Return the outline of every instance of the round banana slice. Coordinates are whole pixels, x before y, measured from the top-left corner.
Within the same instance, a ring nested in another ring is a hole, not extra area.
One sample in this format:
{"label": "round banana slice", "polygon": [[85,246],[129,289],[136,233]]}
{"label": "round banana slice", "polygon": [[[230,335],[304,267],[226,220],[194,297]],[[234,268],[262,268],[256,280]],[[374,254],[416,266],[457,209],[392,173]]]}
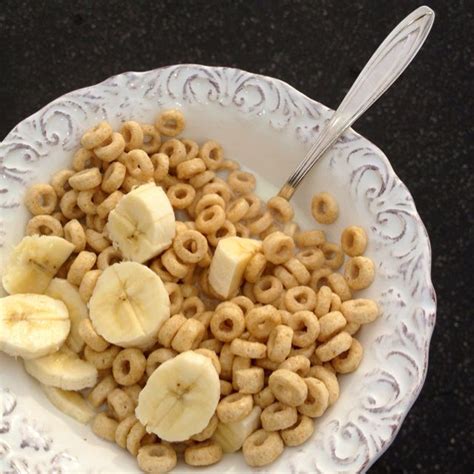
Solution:
{"label": "round banana slice", "polygon": [[142,263],[161,253],[170,246],[175,235],[175,229],[176,225],[174,212],[168,197],[161,187],[157,186],[153,183],[148,183],[134,189],[123,197],[113,211],[109,213],[107,226],[110,237],[126,259]]}
{"label": "round banana slice", "polygon": [[0,349],[10,355],[23,357],[25,359],[31,359],[41,357],[57,351],[65,341],[70,331],[70,321],[67,308],[63,302],[45,295],[29,294],[18,294],[9,296],[0,299]]}
{"label": "round banana slice", "polygon": [[90,318],[97,333],[109,342],[122,347],[140,346],[148,343],[155,338],[161,326],[170,317],[170,303],[168,294],[160,277],[147,267],[135,262],[122,262],[110,266],[100,275],[89,303]]}
{"label": "round banana slice", "polygon": [[79,293],[76,287],[64,279],[54,277],[45,292],[45,294],[51,297],[64,302],[68,310],[71,323],[71,329],[68,337],[66,343],[73,352],[78,353],[84,348],[84,342],[79,333],[79,326],[81,321],[88,317],[88,310]]}
{"label": "round banana slice", "polygon": [[96,385],[98,374],[96,367],[90,363],[81,359],[73,352],[64,345],[60,350],[52,354],[37,359],[24,361],[25,370],[44,385],[56,387],[65,390],[70,390],[77,391]]}
{"label": "round banana slice", "polygon": [[43,293],[58,270],[71,254],[74,249],[74,245],[66,240],[56,236],[41,236],[35,235],[24,237],[22,240],[13,250],[11,254],[2,279],[3,286],[7,292],[11,294],[20,293]]}
{"label": "round banana slice", "polygon": [[164,440],[171,442],[183,441],[200,432],[207,426],[216,409],[220,396],[220,385],[217,373],[210,359],[198,353],[191,351],[186,351],[163,363],[153,372],[139,396],[138,404],[135,414],[148,432],[154,433]]}

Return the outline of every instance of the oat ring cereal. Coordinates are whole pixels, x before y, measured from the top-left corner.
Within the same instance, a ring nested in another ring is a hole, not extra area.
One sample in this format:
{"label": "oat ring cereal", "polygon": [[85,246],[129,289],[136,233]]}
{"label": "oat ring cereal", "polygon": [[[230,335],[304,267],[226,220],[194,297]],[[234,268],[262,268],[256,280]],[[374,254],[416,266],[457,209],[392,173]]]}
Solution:
{"label": "oat ring cereal", "polygon": [[194,211],[196,215],[200,214],[202,211],[211,207],[214,205],[217,205],[225,209],[226,203],[220,195],[213,193],[209,194],[206,194],[200,197],[195,206]]}
{"label": "oat ring cereal", "polygon": [[122,256],[119,250],[113,246],[110,246],[105,249],[101,251],[97,258],[97,266],[99,270],[104,270],[108,267],[112,265],[121,261],[122,260]]}
{"label": "oat ring cereal", "polygon": [[320,327],[320,332],[318,337],[318,341],[324,342],[330,339],[335,335],[343,330],[347,324],[347,322],[342,313],[338,311],[331,311],[323,316],[319,319]]}
{"label": "oat ring cereal", "polygon": [[37,184],[30,187],[27,191],[25,198],[25,204],[29,211],[34,215],[52,214],[55,210],[57,203],[57,196],[53,186],[46,184]]}
{"label": "oat ring cereal", "polygon": [[296,423],[292,426],[286,429],[281,431],[280,434],[286,446],[298,446],[306,442],[310,438],[314,431],[314,421],[310,417],[303,415],[298,415]]}
{"label": "oat ring cereal", "polygon": [[324,383],[316,378],[309,377],[304,379],[305,384],[307,385],[307,399],[302,404],[297,407],[298,412],[312,418],[320,417],[327,409],[329,401],[329,393]]}
{"label": "oat ring cereal", "polygon": [[352,300],[346,301],[341,305],[341,311],[346,319],[349,323],[366,324],[374,321],[378,317],[379,313],[379,309],[376,302],[372,300],[366,299],[356,299]]}
{"label": "oat ring cereal", "polygon": [[144,150],[140,149],[133,149],[126,154],[123,159],[125,165],[130,176],[141,181],[145,181],[153,177],[154,171],[153,163],[148,155]]}
{"label": "oat ring cereal", "polygon": [[193,466],[206,466],[211,465],[217,463],[221,459],[223,454],[221,446],[214,441],[208,440],[203,442],[190,446],[185,449],[184,455],[184,459],[187,464]]}
{"label": "oat ring cereal", "polygon": [[205,186],[212,181],[216,177],[215,172],[214,172],[210,170],[206,170],[202,172],[197,174],[190,178],[189,182],[193,187],[197,189],[201,188]]}
{"label": "oat ring cereal", "polygon": [[202,190],[203,194],[218,194],[226,203],[229,203],[233,196],[228,184],[222,181],[218,181],[216,177],[213,182],[208,183]]}
{"label": "oat ring cereal", "polygon": [[301,251],[296,254],[296,258],[308,269],[306,270],[312,271],[320,268],[324,265],[325,261],[324,253],[318,248],[308,248]]}
{"label": "oat ring cereal", "polygon": [[194,158],[192,159],[187,159],[181,163],[177,165],[176,172],[177,170],[177,175],[179,179],[190,179],[195,176],[205,171],[206,170],[206,166],[203,160],[199,158]]}
{"label": "oat ring cereal", "polygon": [[310,359],[302,355],[295,355],[288,357],[285,361],[280,364],[279,369],[285,369],[295,373],[301,377],[305,377],[308,375],[310,368]]}
{"label": "oat ring cereal", "polygon": [[370,258],[359,256],[357,257],[352,257],[345,265],[344,275],[350,288],[354,290],[359,290],[364,289],[371,285],[375,276],[375,267],[373,262]]}
{"label": "oat ring cereal", "polygon": [[178,354],[175,350],[167,348],[160,348],[155,350],[149,354],[146,360],[146,372],[149,377],[156,369],[160,365],[168,360],[172,359],[174,357]]}
{"label": "oat ring cereal", "polygon": [[328,279],[329,275],[334,272],[329,268],[324,267],[314,271],[311,275],[311,278],[309,286],[315,291],[320,291],[321,287],[325,286],[329,288],[329,283]]}
{"label": "oat ring cereal", "polygon": [[287,369],[277,369],[270,375],[268,384],[276,399],[282,403],[289,406],[296,407],[302,404],[305,400],[307,396],[308,390],[304,380],[298,374]]}
{"label": "oat ring cereal", "polygon": [[315,309],[316,303],[316,293],[310,287],[304,286],[299,286],[288,289],[284,297],[285,308],[292,313],[300,311],[307,310],[311,311]]}
{"label": "oat ring cereal", "polygon": [[244,458],[249,466],[258,467],[272,463],[283,453],[284,445],[282,440],[278,432],[268,432],[263,429],[259,429],[250,435],[245,441],[242,447]]}
{"label": "oat ring cereal", "polygon": [[215,338],[223,342],[229,342],[239,337],[245,331],[245,319],[242,310],[235,304],[230,303],[217,309],[212,318],[210,324],[211,331]]}
{"label": "oat ring cereal", "polygon": [[223,150],[221,146],[217,142],[213,141],[209,141],[204,143],[199,151],[199,155],[203,160],[209,170],[214,170],[218,169],[221,165],[223,161]]}
{"label": "oat ring cereal", "polygon": [[317,194],[312,198],[311,205],[311,211],[313,216],[316,221],[322,224],[333,224],[338,217],[339,213],[339,209],[336,201],[330,194],[326,192],[321,193]]}
{"label": "oat ring cereal", "polygon": [[161,146],[159,152],[163,153],[169,157],[169,166],[171,169],[176,168],[179,164],[187,159],[186,154],[186,149],[183,143],[176,139],[172,138],[164,142]]}
{"label": "oat ring cereal", "polygon": [[152,154],[157,152],[160,148],[161,143],[161,139],[159,131],[152,125],[146,124],[140,124],[143,132],[143,141],[140,148],[148,154]]}
{"label": "oat ring cereal", "polygon": [[97,269],[95,270],[91,270],[85,273],[83,277],[79,286],[79,293],[83,301],[87,303],[92,295],[94,289],[96,284],[99,277],[102,271]]}
{"label": "oat ring cereal", "polygon": [[277,326],[270,332],[269,337],[267,343],[267,355],[270,360],[277,363],[283,362],[288,356],[291,350],[293,335],[293,330],[286,325],[282,324]]}
{"label": "oat ring cereal", "polygon": [[201,322],[194,318],[190,318],[185,321],[183,325],[179,328],[177,333],[173,339],[171,345],[174,350],[178,352],[183,352],[197,348],[201,342],[204,336],[205,331],[205,327]]}
{"label": "oat ring cereal", "polygon": [[161,261],[165,269],[173,276],[177,278],[184,278],[188,271],[188,266],[180,261],[177,257],[173,249],[171,248],[166,251],[166,252],[162,254]]}
{"label": "oat ring cereal", "polygon": [[133,414],[135,407],[134,403],[130,396],[120,388],[117,388],[108,394],[107,398],[107,402],[109,406],[120,422],[124,419]]}
{"label": "oat ring cereal", "polygon": [[90,319],[86,318],[81,321],[79,325],[78,331],[80,336],[88,346],[92,349],[97,352],[101,352],[106,350],[109,346],[109,344],[104,338],[97,334],[91,323]]}
{"label": "oat ring cereal", "polygon": [[122,134],[124,141],[125,150],[129,151],[133,149],[141,148],[144,138],[143,131],[139,123],[134,121],[128,121],[123,123],[120,132]]}
{"label": "oat ring cereal", "polygon": [[235,381],[238,389],[240,393],[251,394],[258,394],[263,388],[265,384],[265,380],[264,369],[257,367],[252,367],[250,368],[237,370],[235,374]]}
{"label": "oat ring cereal", "polygon": [[71,190],[71,188],[68,181],[70,177],[74,174],[74,170],[64,169],[55,173],[51,179],[50,183],[55,192],[58,199],[59,199],[63,196],[65,192]]}
{"label": "oat ring cereal", "polygon": [[93,420],[91,427],[93,432],[98,436],[106,440],[111,441],[115,441],[115,434],[118,424],[118,422],[110,417],[104,412],[100,412],[102,413],[97,414]]}
{"label": "oat ring cereal", "polygon": [[86,245],[86,237],[85,232],[83,227],[77,219],[74,219],[67,222],[64,226],[64,238],[75,245],[74,252],[80,252],[84,250]]}
{"label": "oat ring cereal", "polygon": [[94,153],[96,157],[105,162],[109,163],[115,160],[124,152],[125,146],[125,141],[121,133],[114,132],[111,136],[104,141],[100,146],[94,148]]}
{"label": "oat ring cereal", "polygon": [[304,310],[306,311],[299,311],[293,314],[288,323],[288,325],[294,330],[293,341],[293,345],[302,348],[307,347],[315,342],[320,332],[320,325],[317,317],[313,312]]}
{"label": "oat ring cereal", "polygon": [[181,326],[186,322],[186,318],[180,313],[174,315],[163,324],[160,329],[158,333],[158,342],[162,345],[167,348],[171,347],[171,342],[175,336]]}
{"label": "oat ring cereal", "polygon": [[281,323],[281,317],[276,308],[271,305],[264,305],[266,306],[256,307],[250,310],[245,317],[246,327],[251,334],[258,339],[264,339],[268,338],[272,330]]}
{"label": "oat ring cereal", "polygon": [[275,276],[267,275],[260,278],[254,285],[254,293],[255,297],[259,303],[266,304],[272,303],[279,298],[282,294],[283,290],[283,285]]}
{"label": "oat ring cereal", "polygon": [[169,158],[166,154],[162,153],[154,153],[150,158],[152,162],[154,169],[154,173],[153,177],[156,182],[159,182],[168,176],[169,168]]}
{"label": "oat ring cereal", "polygon": [[98,124],[90,129],[82,136],[81,141],[82,146],[86,149],[90,150],[99,146],[105,141],[112,135],[113,131],[110,125],[105,121],[103,121]]}
{"label": "oat ring cereal", "polygon": [[232,341],[231,346],[231,350],[234,355],[247,358],[254,359],[263,359],[266,355],[266,345],[259,342],[253,342],[237,338]]}
{"label": "oat ring cereal", "polygon": [[353,338],[352,343],[347,353],[343,353],[333,359],[331,363],[334,368],[336,372],[344,374],[352,372],[356,370],[360,364],[363,356],[363,348],[359,341]]}
{"label": "oat ring cereal", "polygon": [[141,350],[134,348],[128,348],[119,352],[113,362],[113,367],[112,365],[114,379],[121,385],[126,386],[132,385],[138,382],[146,371],[146,359]]}
{"label": "oat ring cereal", "polygon": [[271,226],[273,222],[273,218],[270,212],[266,211],[264,214],[248,224],[248,227],[251,234],[256,235],[262,234],[265,231]]}
{"label": "oat ring cereal", "polygon": [[174,137],[180,134],[184,130],[185,126],[185,118],[183,114],[180,110],[174,109],[170,109],[162,112],[158,117],[155,123],[155,126],[158,131],[165,136]]}
{"label": "oat ring cereal", "polygon": [[298,418],[298,413],[295,407],[285,405],[280,402],[276,402],[267,407],[262,411],[261,416],[262,428],[268,432],[283,430],[290,427],[296,423]]}
{"label": "oat ring cereal", "polygon": [[240,295],[233,298],[232,298],[230,302],[235,304],[242,310],[244,315],[246,315],[248,311],[254,308],[254,303],[248,298],[242,295]]}
{"label": "oat ring cereal", "polygon": [[177,465],[177,456],[175,451],[169,443],[155,443],[149,445],[143,446],[138,450],[137,461],[140,468],[146,473],[164,473],[169,472]]}
{"label": "oat ring cereal", "polygon": [[37,215],[32,217],[27,224],[25,231],[26,235],[50,235],[54,236],[63,237],[64,233],[63,231],[63,227],[59,221],[53,217],[49,215]]}
{"label": "oat ring cereal", "polygon": [[334,404],[339,397],[339,393],[340,393],[338,380],[333,368],[330,363],[323,365],[316,365],[310,368],[309,377],[317,378],[322,381],[325,385],[328,391],[328,401],[329,405]]}
{"label": "oat ring cereal", "polygon": [[250,207],[247,201],[242,196],[230,203],[226,211],[226,216],[229,221],[236,223],[240,221],[244,218],[248,211]]}
{"label": "oat ring cereal", "polygon": [[290,222],[294,216],[294,211],[290,203],[285,199],[279,196],[275,196],[268,201],[267,206],[273,213],[276,219],[281,222],[286,223]]}
{"label": "oat ring cereal", "polygon": [[293,239],[282,232],[277,231],[272,233],[263,240],[263,252],[267,260],[276,265],[287,262],[291,258],[292,258],[295,246]]}
{"label": "oat ring cereal", "polygon": [[70,283],[74,285],[79,286],[84,276],[88,271],[92,269],[96,262],[97,258],[96,254],[92,252],[86,251],[81,251],[76,257],[72,263],[67,274],[67,279]]}
{"label": "oat ring cereal", "polygon": [[237,170],[230,173],[227,180],[230,187],[233,191],[239,194],[247,194],[252,192],[255,188],[256,184],[256,180],[254,176],[250,173]]}
{"label": "oat ring cereal", "polygon": [[93,365],[99,370],[109,369],[112,368],[115,359],[117,355],[120,351],[119,347],[111,345],[103,351],[96,351],[86,345],[84,349],[84,358]]}
{"label": "oat ring cereal", "polygon": [[198,230],[205,234],[209,234],[216,231],[224,224],[225,220],[225,211],[220,205],[214,205],[204,210],[197,216],[196,221],[196,226]]}
{"label": "oat ring cereal", "polygon": [[229,423],[241,420],[247,416],[251,411],[253,407],[253,399],[250,394],[234,393],[234,394],[224,397],[219,403],[216,410],[216,413],[220,421],[224,423]]}
{"label": "oat ring cereal", "polygon": [[316,349],[316,354],[322,362],[328,361],[336,357],[346,351],[351,347],[352,341],[352,337],[346,332],[343,331],[333,337],[328,341],[321,345]]}
{"label": "oat ring cereal", "polygon": [[126,444],[128,435],[131,429],[135,424],[137,422],[137,418],[132,414],[125,418],[126,419],[121,420],[116,429],[115,434],[115,441],[120,448],[126,449]]}
{"label": "oat ring cereal", "polygon": [[101,189],[106,193],[110,194],[119,189],[122,185],[126,175],[127,169],[123,163],[117,161],[110,164],[103,176],[101,184]]}

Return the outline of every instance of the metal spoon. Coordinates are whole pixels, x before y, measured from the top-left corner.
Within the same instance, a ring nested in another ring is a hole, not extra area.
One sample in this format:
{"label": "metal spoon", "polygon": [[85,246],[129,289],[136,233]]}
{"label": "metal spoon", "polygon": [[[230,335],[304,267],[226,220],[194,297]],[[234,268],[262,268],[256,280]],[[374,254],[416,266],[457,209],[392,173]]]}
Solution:
{"label": "metal spoon", "polygon": [[428,35],[434,21],[434,12],[428,6],[421,6],[408,15],[387,37],[372,56],[356,80],[327,125],[324,128],[303,160],[281,189],[278,195],[289,200],[304,177],[323,156],[345,130],[353,124],[393,83],[401,74],[411,62],[423,44]]}

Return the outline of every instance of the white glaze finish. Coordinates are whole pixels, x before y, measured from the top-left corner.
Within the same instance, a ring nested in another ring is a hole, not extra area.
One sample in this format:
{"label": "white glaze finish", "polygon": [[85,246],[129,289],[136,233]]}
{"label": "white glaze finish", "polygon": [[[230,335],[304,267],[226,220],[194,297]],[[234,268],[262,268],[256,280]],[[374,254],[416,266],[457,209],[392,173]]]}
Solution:
{"label": "white glaze finish", "polygon": [[[369,234],[370,244],[367,252],[376,262],[377,276],[375,284],[360,294],[376,298],[384,311],[381,318],[361,331],[360,338],[367,352],[357,372],[342,378],[340,399],[318,422],[315,436],[302,447],[287,449],[278,462],[258,472],[358,472],[366,470],[389,445],[422,387],[427,367],[429,343],[435,321],[436,301],[430,278],[430,244],[410,194],[395,174],[383,152],[350,129],[306,178],[293,198],[299,221],[308,229],[311,225],[308,202],[315,190],[329,190],[336,196],[341,208],[340,219],[328,232],[329,238],[336,239],[345,225],[356,223],[363,225]],[[258,190],[267,196],[276,191],[308,149],[321,126],[332,115],[330,110],[304,96],[283,82],[233,69],[183,65],[142,73],[128,73],[113,77],[100,84],[65,95],[22,122],[0,144],[0,269],[12,245],[21,239],[27,215],[20,198],[28,184],[47,180],[55,170],[67,166],[84,130],[105,117],[116,127],[125,119],[152,120],[161,108],[180,106],[189,120],[185,135],[200,140],[213,137],[222,143],[228,157],[239,161],[265,178],[269,185]],[[0,387],[8,388],[17,398],[16,417],[48,426],[50,439],[80,462],[83,471],[120,468],[121,472],[133,472],[136,468],[131,457],[109,444],[98,440],[88,429],[63,416],[51,406],[34,382],[22,370],[19,363],[0,355]],[[210,468],[209,472],[251,472],[237,453]],[[1,437],[9,446],[9,455],[22,455],[17,431]],[[50,452],[29,450],[28,457],[33,466],[51,458]],[[179,465],[177,472],[192,472],[185,465]],[[0,468],[5,467],[5,457],[0,450]],[[0,402],[5,403],[5,392],[1,391]]]}

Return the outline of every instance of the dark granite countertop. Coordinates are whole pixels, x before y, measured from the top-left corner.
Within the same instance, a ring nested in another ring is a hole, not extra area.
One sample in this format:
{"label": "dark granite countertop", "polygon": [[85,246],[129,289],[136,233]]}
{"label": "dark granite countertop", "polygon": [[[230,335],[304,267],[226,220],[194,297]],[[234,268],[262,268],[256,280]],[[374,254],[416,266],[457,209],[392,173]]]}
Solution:
{"label": "dark granite countertop", "polygon": [[[65,92],[89,85],[126,70],[146,70],[168,64],[191,63],[233,66],[283,79],[304,93],[333,108],[337,105],[370,55],[391,28],[420,2],[407,0],[297,0],[127,1],[1,0],[0,5],[0,85],[1,99],[0,134],[3,138],[16,123]],[[473,76],[474,54],[472,38],[474,29],[472,0],[426,1],[438,15],[430,38],[410,68],[396,84],[356,125],[356,129],[384,150],[396,171],[411,191],[431,239],[433,251],[433,278],[439,301],[437,323],[431,347],[430,362],[426,385],[392,446],[370,470],[374,473],[468,473],[474,470],[473,425],[467,421],[474,419],[474,400],[472,343],[474,339],[473,304],[473,204],[474,184],[473,161]]]}

